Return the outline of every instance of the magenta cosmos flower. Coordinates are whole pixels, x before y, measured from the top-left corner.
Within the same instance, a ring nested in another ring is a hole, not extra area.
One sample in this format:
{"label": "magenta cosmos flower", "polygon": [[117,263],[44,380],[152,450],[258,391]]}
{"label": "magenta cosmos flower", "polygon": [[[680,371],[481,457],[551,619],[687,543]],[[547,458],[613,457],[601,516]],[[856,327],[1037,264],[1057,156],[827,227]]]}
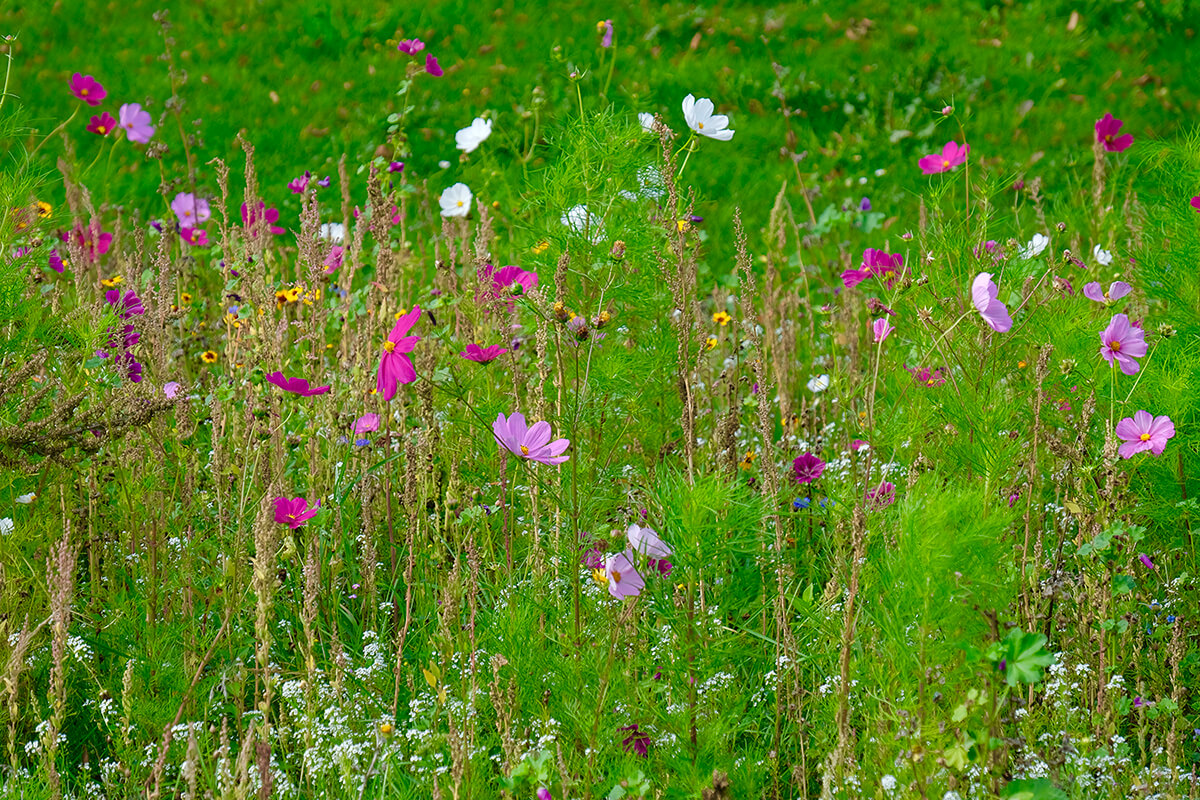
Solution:
{"label": "magenta cosmos flower", "polygon": [[891,325],[886,316],[873,321],[874,343],[881,344],[896,327]]}
{"label": "magenta cosmos flower", "polygon": [[207,236],[207,232],[202,229],[195,229],[187,227],[183,227],[180,231],[181,238],[188,244],[192,246],[208,246],[209,242]]}
{"label": "magenta cosmos flower", "polygon": [[275,208],[267,208],[265,202],[260,201],[254,211],[249,211],[245,202],[241,206],[241,216],[244,228],[253,236],[257,234],[257,224],[260,218],[264,220],[271,233],[277,235],[285,234],[285,229],[274,224],[279,220],[279,211]]}
{"label": "magenta cosmos flower", "polygon": [[605,561],[605,574],[607,578],[609,592],[614,598],[619,600],[628,597],[639,595],[645,584],[644,579],[637,571],[633,562],[634,556],[632,550],[627,550],[621,553],[609,554]]}
{"label": "magenta cosmos flower", "polygon": [[344,256],[344,248],[338,245],[334,245],[323,261],[323,274],[327,275],[331,274],[340,268],[343,262]]}
{"label": "magenta cosmos flower", "polygon": [[400,316],[383,345],[383,351],[378,370],[376,391],[383,394],[385,401],[390,401],[395,395],[398,384],[406,384],[414,382],[417,378],[414,365],[407,354],[411,352],[421,337],[407,334],[421,315],[420,306],[415,306],[410,312]]}
{"label": "magenta cosmos flower", "polygon": [[317,514],[320,504],[319,500],[313,508],[309,509],[306,499],[302,497],[290,498],[282,497],[275,498],[275,521],[295,529],[303,526],[306,522]]}
{"label": "magenta cosmos flower", "polygon": [[328,393],[332,390],[330,386],[311,388],[308,380],[300,377],[287,378],[279,371],[267,374],[267,382],[277,386],[285,391],[307,397]]}
{"label": "magenta cosmos flower", "polygon": [[77,224],[73,233],[76,241],[82,248],[88,256],[90,261],[94,262],[110,248],[113,237],[112,233],[100,231],[94,233],[91,226],[85,228]]}
{"label": "magenta cosmos flower", "polygon": [[939,386],[944,385],[946,381],[941,368],[933,370],[927,367],[924,367],[919,370],[911,369],[908,370],[914,375],[914,379],[919,383],[929,387]]}
{"label": "magenta cosmos flower", "polygon": [[151,124],[152,117],[148,111],[143,110],[140,104],[136,103],[122,105],[119,110],[119,124],[125,131],[129,141],[141,143],[148,143],[155,132],[155,128]]}
{"label": "magenta cosmos flower", "polygon": [[1011,329],[1013,322],[1005,305],[998,300],[998,287],[991,279],[991,273],[980,273],[974,280],[972,286],[972,301],[975,308],[983,318],[986,324],[997,332],[1003,333]]}
{"label": "magenta cosmos flower", "polygon": [[882,250],[867,248],[864,252],[862,264],[860,269],[846,270],[841,275],[845,288],[852,288],[873,275],[884,281],[890,290],[902,273],[903,263],[903,255],[898,253],[889,254]]}
{"label": "magenta cosmos flower", "polygon": [[357,435],[378,430],[380,419],[379,415],[374,413],[369,413],[357,418],[353,424],[353,432]]}
{"label": "magenta cosmos flower", "polygon": [[471,343],[466,346],[465,352],[460,352],[460,356],[465,359],[479,363],[489,363],[508,351],[507,349],[497,345],[492,345],[486,348],[481,347],[478,343]]}
{"label": "magenta cosmos flower", "polygon": [[429,74],[435,77],[439,77],[444,74],[443,70],[438,63],[437,59],[431,54],[427,54],[425,67],[425,71]]}
{"label": "magenta cosmos flower", "polygon": [[1144,332],[1139,328],[1132,326],[1125,314],[1117,314],[1112,317],[1108,326],[1101,334],[1101,343],[1100,354],[1111,366],[1115,359],[1124,374],[1133,375],[1139,371],[1140,365],[1135,359],[1145,356],[1147,352],[1147,346],[1144,339]]}
{"label": "magenta cosmos flower", "polygon": [[72,77],[69,83],[72,92],[78,99],[93,107],[98,105],[108,94],[101,84],[90,75],[82,75],[77,72]]}
{"label": "magenta cosmos flower", "polygon": [[826,466],[825,462],[815,455],[810,453],[804,453],[793,461],[794,480],[798,483],[811,483],[820,478]]}
{"label": "magenta cosmos flower", "polygon": [[[538,276],[535,272],[522,270],[519,266],[511,265],[496,269],[490,264],[486,264],[477,271],[482,290],[477,298],[477,303],[486,304],[499,301],[506,296],[525,294],[538,286]],[[513,300],[507,300],[507,309],[511,312],[514,307]]]}
{"label": "magenta cosmos flower", "polygon": [[92,116],[86,130],[103,137],[108,135],[117,125],[117,120],[112,117],[108,112],[104,112],[98,116]]}
{"label": "magenta cosmos flower", "polygon": [[966,162],[969,149],[969,145],[964,143],[961,147],[951,140],[946,144],[941,153],[930,154],[919,159],[918,165],[926,175],[936,174],[948,171]]}
{"label": "magenta cosmos flower", "polygon": [[567,439],[559,439],[552,442],[551,428],[548,422],[540,421],[528,427],[524,415],[515,411],[507,420],[501,412],[492,426],[494,435],[501,447],[520,458],[551,465],[566,462],[570,457],[562,454],[570,444]]}
{"label": "magenta cosmos flower", "polygon": [[425,45],[423,41],[414,38],[414,39],[399,40],[397,47],[398,51],[409,55],[413,55],[425,49]]}
{"label": "magenta cosmos flower", "polygon": [[179,224],[183,227],[194,228],[210,219],[211,215],[209,204],[206,199],[198,198],[195,194],[181,192],[176,194],[170,206],[171,210],[176,214]]}
{"label": "magenta cosmos flower", "polygon": [[1190,201],[1190,205],[1198,212],[1200,212],[1200,196],[1194,196]]}
{"label": "magenta cosmos flower", "polygon": [[1168,416],[1153,416],[1145,410],[1138,410],[1133,417],[1128,417],[1119,421],[1115,430],[1117,436],[1125,442],[1117,450],[1123,458],[1127,459],[1140,452],[1149,450],[1156,455],[1162,454],[1168,440],[1174,436],[1175,430],[1173,423]]}
{"label": "magenta cosmos flower", "polygon": [[1096,139],[1102,145],[1104,149],[1110,152],[1122,152],[1132,145],[1133,139],[1131,134],[1118,135],[1124,121],[1113,118],[1110,113],[1106,113],[1104,117],[1097,121],[1095,125]]}
{"label": "magenta cosmos flower", "polygon": [[1106,305],[1129,294],[1132,287],[1127,283],[1120,281],[1116,281],[1111,284],[1108,293],[1103,292],[1100,282],[1090,282],[1083,287],[1082,294],[1089,299]]}
{"label": "magenta cosmos flower", "polygon": [[894,503],[895,499],[895,486],[892,482],[883,481],[877,486],[866,493],[865,499],[866,509],[869,511],[877,511],[885,509]]}

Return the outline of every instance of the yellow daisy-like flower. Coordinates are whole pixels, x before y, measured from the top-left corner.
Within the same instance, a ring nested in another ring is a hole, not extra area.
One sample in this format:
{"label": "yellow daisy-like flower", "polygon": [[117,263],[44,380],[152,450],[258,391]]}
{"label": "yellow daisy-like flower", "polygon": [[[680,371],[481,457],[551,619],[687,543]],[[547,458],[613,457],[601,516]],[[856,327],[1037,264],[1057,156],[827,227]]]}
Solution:
{"label": "yellow daisy-like flower", "polygon": [[102,286],[108,288],[112,288],[122,283],[123,279],[121,275],[115,275],[110,278],[101,281]]}
{"label": "yellow daisy-like flower", "polygon": [[715,348],[718,343],[718,338],[710,336],[706,340],[706,349],[711,350]]}
{"label": "yellow daisy-like flower", "polygon": [[676,222],[678,232],[683,232],[689,229],[691,225],[690,220],[685,219],[681,219]]}
{"label": "yellow daisy-like flower", "polygon": [[188,303],[192,302],[192,295],[185,292],[181,294],[181,303]]}
{"label": "yellow daisy-like flower", "polygon": [[751,450],[746,453],[740,463],[741,469],[750,468],[753,464],[757,454]]}
{"label": "yellow daisy-like flower", "polygon": [[277,290],[275,294],[276,309],[281,308],[287,303],[287,290]]}
{"label": "yellow daisy-like flower", "polygon": [[52,210],[52,206],[48,203],[40,200],[35,203],[38,209],[38,216],[42,218],[46,218],[50,217]]}
{"label": "yellow daisy-like flower", "polygon": [[400,317],[408,313],[407,309],[400,309],[394,314],[394,319],[399,320]]}
{"label": "yellow daisy-like flower", "polygon": [[224,317],[224,323],[235,328],[241,328],[241,322],[237,314],[228,311]]}
{"label": "yellow daisy-like flower", "polygon": [[393,732],[394,728],[392,724],[384,722],[379,727],[380,733],[385,736],[389,735]]}
{"label": "yellow daisy-like flower", "polygon": [[1027,363],[1023,360],[1018,362],[1018,368],[1024,369],[1027,365]]}
{"label": "yellow daisy-like flower", "polygon": [[714,313],[712,318],[713,322],[723,327],[728,325],[732,318],[726,311],[719,311]]}
{"label": "yellow daisy-like flower", "polygon": [[608,21],[602,19],[596,23],[597,32],[602,32],[604,31]]}
{"label": "yellow daisy-like flower", "polygon": [[207,350],[201,354],[201,360],[206,363],[213,364],[218,360],[218,355],[215,351]]}
{"label": "yellow daisy-like flower", "polygon": [[540,254],[546,251],[549,247],[549,241],[543,240],[538,243],[532,247],[532,252],[535,254]]}
{"label": "yellow daisy-like flower", "polygon": [[607,588],[609,582],[607,576],[605,569],[594,569],[592,572],[592,578],[599,586]]}

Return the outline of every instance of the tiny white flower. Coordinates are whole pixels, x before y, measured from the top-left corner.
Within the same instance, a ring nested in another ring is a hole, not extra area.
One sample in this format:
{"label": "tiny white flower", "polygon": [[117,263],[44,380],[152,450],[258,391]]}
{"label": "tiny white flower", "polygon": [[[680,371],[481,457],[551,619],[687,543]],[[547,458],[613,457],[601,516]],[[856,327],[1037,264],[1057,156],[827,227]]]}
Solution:
{"label": "tiny white flower", "polygon": [[326,223],[321,225],[319,236],[323,239],[332,241],[336,243],[341,243],[344,239],[344,223]]}
{"label": "tiny white flower", "polygon": [[588,211],[585,205],[580,204],[573,207],[563,214],[561,218],[562,223],[576,233],[587,236],[592,244],[598,243],[603,238],[602,219]]}
{"label": "tiny white flower", "polygon": [[885,791],[890,792],[894,791],[897,785],[897,779],[893,776],[889,774],[886,774],[880,778],[880,784]]}
{"label": "tiny white flower", "polygon": [[21,504],[29,504],[33,502],[36,498],[36,493],[28,493],[23,495],[18,496],[14,501]]}
{"label": "tiny white flower", "polygon": [[473,152],[484,141],[489,137],[492,131],[493,122],[476,116],[469,127],[461,129],[455,134],[456,148],[468,153]]}
{"label": "tiny white flower", "polygon": [[814,393],[818,393],[827,389],[830,385],[830,376],[827,374],[820,374],[810,379],[806,384],[808,389]]}
{"label": "tiny white flower", "polygon": [[1050,242],[1049,237],[1037,232],[1028,243],[1018,251],[1018,256],[1022,259],[1028,260],[1037,257],[1046,249]]}
{"label": "tiny white flower", "polygon": [[465,217],[470,213],[473,195],[468,187],[461,181],[443,191],[439,199],[441,210],[441,215],[447,217]]}
{"label": "tiny white flower", "polygon": [[7,535],[11,533],[15,530],[15,524],[12,518],[0,518],[0,535]]}
{"label": "tiny white flower", "polygon": [[1104,266],[1112,264],[1113,256],[1111,252],[1103,249],[1100,245],[1096,245],[1093,250],[1093,254],[1097,262]]}
{"label": "tiny white flower", "polygon": [[651,113],[641,112],[638,115],[638,119],[641,126],[646,133],[653,133],[654,129],[655,115]]}
{"label": "tiny white flower", "polygon": [[444,169],[448,169],[451,165],[450,160],[442,160],[438,162],[439,168]]}
{"label": "tiny white flower", "polygon": [[686,122],[689,128],[699,134],[722,141],[729,141],[734,136],[734,131],[728,128],[729,121],[727,116],[714,114],[715,107],[711,100],[707,98],[696,99],[690,93],[683,101],[682,107]]}

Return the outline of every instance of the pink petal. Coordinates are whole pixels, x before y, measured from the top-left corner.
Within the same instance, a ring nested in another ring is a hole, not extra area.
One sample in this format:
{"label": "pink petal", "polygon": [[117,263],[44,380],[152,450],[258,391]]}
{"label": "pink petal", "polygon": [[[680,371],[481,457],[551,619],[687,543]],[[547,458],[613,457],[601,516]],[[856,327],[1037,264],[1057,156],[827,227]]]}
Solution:
{"label": "pink petal", "polygon": [[1106,303],[1100,283],[1094,281],[1086,284],[1083,288],[1082,292],[1085,297],[1096,302],[1102,303]]}
{"label": "pink petal", "polygon": [[1132,288],[1127,282],[1117,281],[1111,284],[1108,295],[1110,300],[1116,300],[1127,295],[1131,292]]}
{"label": "pink petal", "polygon": [[532,452],[543,448],[550,440],[552,435],[549,423],[545,421],[539,421],[529,428],[524,438],[523,444]]}

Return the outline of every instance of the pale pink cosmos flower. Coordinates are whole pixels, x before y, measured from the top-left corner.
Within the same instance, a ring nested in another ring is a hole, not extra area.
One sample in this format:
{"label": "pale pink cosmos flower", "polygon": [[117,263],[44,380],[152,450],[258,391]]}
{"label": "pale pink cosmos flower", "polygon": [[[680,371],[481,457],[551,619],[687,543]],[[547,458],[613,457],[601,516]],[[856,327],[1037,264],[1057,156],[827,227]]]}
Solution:
{"label": "pale pink cosmos flower", "polygon": [[605,573],[608,579],[608,592],[617,600],[638,595],[645,586],[644,580],[635,567],[633,561],[634,556],[632,550],[627,550],[621,553],[609,554],[605,559]]}
{"label": "pale pink cosmos flower", "polygon": [[883,317],[875,320],[873,324],[874,340],[875,344],[881,344],[896,327],[891,325],[886,317]]}
{"label": "pale pink cosmos flower", "polygon": [[380,418],[378,414],[372,413],[368,413],[356,419],[353,425],[353,433],[357,435],[378,430],[380,423]]}
{"label": "pale pink cosmos flower", "polygon": [[568,460],[570,456],[562,455],[570,443],[566,438],[551,441],[552,435],[549,422],[540,421],[531,426],[527,426],[524,416],[517,411],[507,418],[501,412],[493,424],[493,433],[499,445],[517,457],[549,465],[559,464]]}
{"label": "pale pink cosmos flower", "polygon": [[1155,416],[1144,410],[1139,410],[1131,417],[1124,418],[1117,423],[1115,431],[1117,436],[1125,442],[1117,449],[1120,456],[1127,459],[1140,452],[1149,451],[1156,455],[1162,454],[1168,440],[1174,436],[1175,432],[1174,424],[1167,415]]}
{"label": "pale pink cosmos flower", "polygon": [[181,227],[196,228],[201,224],[209,220],[211,216],[209,204],[206,199],[198,198],[195,194],[181,192],[176,194],[170,206],[177,217]]}
{"label": "pale pink cosmos flower", "polygon": [[156,129],[151,124],[152,117],[148,111],[143,110],[140,104],[136,103],[123,104],[119,110],[119,124],[125,131],[129,141],[148,144]]}
{"label": "pale pink cosmos flower", "polygon": [[323,261],[323,270],[321,274],[330,275],[342,266],[344,255],[344,248],[339,245],[334,245]]}
{"label": "pale pink cosmos flower", "polygon": [[631,524],[627,530],[627,537],[632,550],[655,559],[663,559],[669,557],[673,551],[658,535],[652,528]]}
{"label": "pale pink cosmos flower", "polygon": [[1129,284],[1121,281],[1116,281],[1111,284],[1108,293],[1103,292],[1100,282],[1088,282],[1083,288],[1082,294],[1090,300],[1106,305],[1127,295],[1131,292],[1132,288]]}
{"label": "pale pink cosmos flower", "polygon": [[1148,349],[1144,339],[1144,332],[1139,328],[1131,325],[1126,314],[1115,314],[1107,327],[1101,334],[1101,343],[1100,354],[1111,366],[1115,360],[1125,375],[1137,374],[1141,366],[1135,359],[1145,356]]}
{"label": "pale pink cosmos flower", "polygon": [[407,354],[411,352],[421,337],[407,334],[422,314],[419,306],[414,306],[413,310],[399,318],[383,345],[383,352],[378,369],[376,390],[383,395],[385,401],[390,401],[395,395],[399,383],[407,384],[416,381],[417,377],[413,363]]}
{"label": "pale pink cosmos flower", "polygon": [[975,308],[983,318],[986,324],[995,331],[1001,333],[1006,332],[1011,329],[1013,321],[1006,307],[998,298],[998,287],[991,279],[991,274],[986,272],[978,274],[972,283],[972,301]]}
{"label": "pale pink cosmos flower", "polygon": [[1107,152],[1120,152],[1125,150],[1133,144],[1133,138],[1131,134],[1118,135],[1124,121],[1113,118],[1111,113],[1106,113],[1104,117],[1097,121],[1095,125],[1096,139]]}
{"label": "pale pink cosmos flower", "polygon": [[926,175],[936,174],[948,171],[966,162],[969,149],[969,145],[964,143],[961,147],[951,140],[946,144],[941,153],[930,154],[919,159],[918,165]]}

